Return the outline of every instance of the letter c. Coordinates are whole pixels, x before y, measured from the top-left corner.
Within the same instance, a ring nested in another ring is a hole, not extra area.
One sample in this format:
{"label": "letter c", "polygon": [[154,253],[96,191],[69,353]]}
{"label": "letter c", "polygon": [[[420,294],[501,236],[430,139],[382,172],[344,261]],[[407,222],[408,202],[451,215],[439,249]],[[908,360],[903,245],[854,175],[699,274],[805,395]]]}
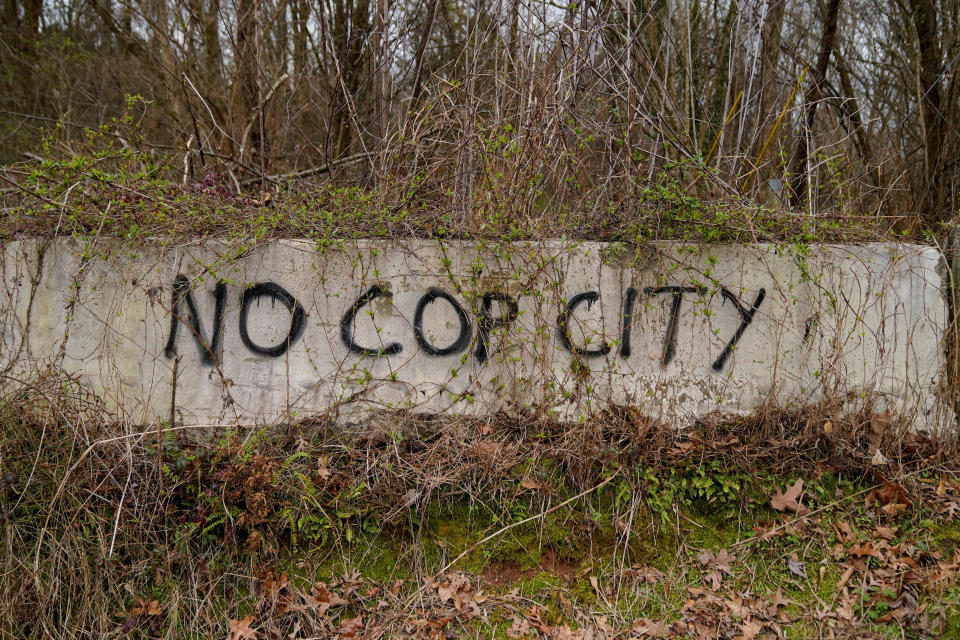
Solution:
{"label": "letter c", "polygon": [[395,342],[380,348],[372,348],[364,347],[356,343],[354,339],[354,322],[357,312],[371,301],[379,297],[392,297],[391,293],[382,289],[379,285],[374,285],[365,293],[358,298],[342,318],[340,329],[341,339],[351,352],[366,356],[393,355],[402,352],[402,345]]}

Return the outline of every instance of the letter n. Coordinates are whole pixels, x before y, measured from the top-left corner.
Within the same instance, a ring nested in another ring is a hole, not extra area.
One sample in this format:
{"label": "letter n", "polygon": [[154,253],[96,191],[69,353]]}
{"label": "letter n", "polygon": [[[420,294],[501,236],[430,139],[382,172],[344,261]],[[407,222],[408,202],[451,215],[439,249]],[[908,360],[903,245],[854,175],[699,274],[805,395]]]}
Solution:
{"label": "letter n", "polygon": [[[199,348],[202,363],[206,365],[212,365],[216,363],[219,351],[226,298],[226,283],[218,282],[213,293],[215,304],[214,325],[212,335],[209,341],[205,337],[196,305],[190,287],[189,279],[180,273],[175,279],[173,286],[173,298],[171,310],[171,322],[169,334],[164,353],[167,358],[172,358],[177,355],[176,341],[179,324],[183,322],[193,336]],[[188,312],[186,316],[182,315],[184,301]]]}

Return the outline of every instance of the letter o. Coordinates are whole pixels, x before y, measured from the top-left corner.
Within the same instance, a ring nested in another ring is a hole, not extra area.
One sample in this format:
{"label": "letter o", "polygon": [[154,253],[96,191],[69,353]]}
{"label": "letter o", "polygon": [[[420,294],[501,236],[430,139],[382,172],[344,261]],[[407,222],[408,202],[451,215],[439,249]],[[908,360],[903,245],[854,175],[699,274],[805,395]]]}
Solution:
{"label": "letter o", "polygon": [[[274,357],[284,354],[287,350],[300,336],[304,329],[304,310],[298,301],[288,292],[280,286],[272,282],[262,282],[244,290],[241,300],[239,327],[240,336],[243,343],[248,349],[257,354]],[[275,346],[265,347],[255,344],[251,339],[248,332],[248,318],[250,303],[254,300],[266,296],[274,300],[279,300],[292,314],[287,337]]]}
{"label": "letter o", "polygon": [[[469,319],[464,309],[452,296],[439,288],[431,287],[425,295],[421,297],[417,304],[414,319],[414,330],[417,343],[427,354],[435,356],[445,356],[461,352],[469,346],[471,335],[471,327]],[[423,330],[423,319],[426,306],[438,299],[446,300],[454,309],[458,317],[460,325],[459,333],[455,341],[446,347],[437,348],[428,341]]]}

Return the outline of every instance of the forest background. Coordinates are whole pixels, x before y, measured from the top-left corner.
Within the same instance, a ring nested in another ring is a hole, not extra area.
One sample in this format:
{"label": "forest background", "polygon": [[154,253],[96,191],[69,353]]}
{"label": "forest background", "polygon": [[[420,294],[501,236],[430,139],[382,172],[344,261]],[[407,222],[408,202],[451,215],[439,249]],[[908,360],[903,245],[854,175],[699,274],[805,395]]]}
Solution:
{"label": "forest background", "polygon": [[[683,193],[706,200],[751,200],[765,206],[882,219],[907,230],[932,229],[957,213],[960,169],[960,3],[949,0],[824,0],[813,2],[766,0],[588,0],[583,2],[335,0],[3,0],[0,45],[0,161],[7,165],[76,152],[90,130],[182,171],[182,183],[221,180],[234,192],[269,193],[281,182],[328,182],[408,193],[471,229],[477,207],[510,205],[528,217],[557,208],[592,213],[627,209],[668,173]],[[56,132],[56,144],[39,153],[40,141]]]}

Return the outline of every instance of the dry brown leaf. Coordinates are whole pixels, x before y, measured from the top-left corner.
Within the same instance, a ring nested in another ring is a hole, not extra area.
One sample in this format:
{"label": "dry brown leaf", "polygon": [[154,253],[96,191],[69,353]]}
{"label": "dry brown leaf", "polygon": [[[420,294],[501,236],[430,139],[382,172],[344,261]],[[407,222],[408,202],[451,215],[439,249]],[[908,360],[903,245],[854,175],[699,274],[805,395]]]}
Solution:
{"label": "dry brown leaf", "polygon": [[362,615],[359,615],[354,618],[344,620],[339,626],[337,631],[340,639],[354,638],[361,634],[365,627]]}
{"label": "dry brown leaf", "polygon": [[889,410],[883,413],[872,417],[870,423],[870,433],[868,437],[871,452],[878,448],[882,443],[884,435],[892,421],[892,415]]}
{"label": "dry brown leaf", "polygon": [[694,450],[698,448],[698,444],[694,442],[690,441],[683,441],[681,442],[675,442],[669,453],[674,454],[678,454],[687,453]]}
{"label": "dry brown leaf", "polygon": [[741,635],[737,637],[746,640],[754,640],[762,630],[764,626],[762,623],[752,620],[745,620],[741,625]]}
{"label": "dry brown leaf", "polygon": [[472,448],[476,454],[478,454],[483,457],[494,457],[501,452],[503,448],[503,444],[495,441],[482,440],[473,443]]}
{"label": "dry brown leaf", "polygon": [[881,507],[881,511],[888,515],[893,516],[899,515],[906,510],[907,507],[904,504],[891,502]]}
{"label": "dry brown leaf", "polygon": [[854,535],[852,528],[846,521],[839,520],[835,523],[834,527],[838,540],[842,543],[850,542],[853,539]]}
{"label": "dry brown leaf", "polygon": [[850,548],[848,552],[850,556],[861,558],[870,556],[882,559],[882,555],[874,549],[873,545],[869,541],[860,545],[856,545]]}
{"label": "dry brown leaf", "polygon": [[836,609],[836,613],[839,617],[844,619],[851,622],[854,618],[854,614],[853,607],[852,603],[845,602],[838,605]]}
{"label": "dry brown leaf", "polygon": [[142,615],[159,616],[162,612],[159,606],[159,601],[155,599],[148,600],[138,599],[138,606],[133,607],[131,611],[132,615]]}
{"label": "dry brown leaf", "polygon": [[810,510],[805,506],[799,502],[803,488],[803,479],[798,477],[797,481],[782,493],[778,488],[771,497],[770,504],[774,510],[782,512],[790,512],[795,513],[799,516],[803,516],[809,514]]}
{"label": "dry brown leaf", "polygon": [[758,540],[763,541],[782,536],[787,535],[786,529],[780,525],[776,525],[768,529],[763,528],[762,526],[756,525],[753,530]]}
{"label": "dry brown leaf", "polygon": [[908,591],[904,591],[899,598],[889,605],[891,609],[891,615],[898,621],[908,618],[912,618],[916,616],[918,612],[918,600]]}
{"label": "dry brown leaf", "polygon": [[604,597],[600,587],[599,582],[597,576],[589,576],[589,581],[594,590],[598,597]]}
{"label": "dry brown leaf", "polygon": [[457,586],[449,582],[446,582],[439,585],[437,589],[437,593],[442,603],[453,600],[453,598],[457,591]]}
{"label": "dry brown leaf", "polygon": [[465,613],[472,617],[480,614],[479,604],[486,600],[486,596],[479,590],[474,592],[471,583],[464,574],[445,574],[443,581],[435,585],[428,583],[435,587],[442,604],[451,601],[458,612]]}
{"label": "dry brown leaf", "polygon": [[664,574],[655,568],[654,567],[639,565],[634,565],[626,571],[627,575],[637,578],[639,582],[647,582],[651,584],[656,584],[664,579]]}
{"label": "dry brown leaf", "polygon": [[949,501],[941,510],[941,514],[946,515],[949,521],[953,521],[957,516],[960,512],[960,505],[955,501]]}
{"label": "dry brown leaf", "polygon": [[311,589],[310,593],[303,595],[304,600],[309,607],[316,610],[319,616],[324,616],[331,607],[349,605],[350,601],[330,591],[324,583],[315,583]]}
{"label": "dry brown leaf", "polygon": [[732,575],[731,563],[734,559],[725,548],[715,553],[709,550],[702,551],[697,557],[701,564],[710,571],[705,578],[710,581],[714,590],[718,590],[722,582],[722,576],[721,572]]}
{"label": "dry brown leaf", "polygon": [[530,623],[527,619],[514,616],[512,618],[512,625],[506,632],[508,637],[517,640],[534,636],[535,632]]}
{"label": "dry brown leaf", "polygon": [[945,476],[941,474],[938,486],[935,492],[937,496],[942,496],[946,494],[947,488],[946,490]]}
{"label": "dry brown leaf", "polygon": [[253,615],[247,615],[241,620],[229,620],[228,625],[228,631],[227,640],[256,640],[257,636],[256,631],[251,626],[253,619]]}
{"label": "dry brown leaf", "polygon": [[890,482],[884,482],[882,487],[876,490],[875,494],[880,503],[885,506],[889,504],[901,504],[907,507],[912,507],[913,503],[905,489],[901,485]]}
{"label": "dry brown leaf", "polygon": [[703,566],[710,568],[717,569],[726,573],[732,575],[731,564],[735,558],[730,555],[727,549],[724,548],[715,553],[709,550],[702,551],[697,557]]}
{"label": "dry brown leaf", "polygon": [[324,481],[328,479],[331,475],[331,473],[327,467],[326,463],[327,461],[325,456],[318,458],[317,467],[317,479],[320,481]]}
{"label": "dry brown leaf", "polygon": [[807,575],[805,571],[805,562],[798,560],[796,554],[793,554],[787,561],[789,572],[795,576],[806,579]]}
{"label": "dry brown leaf", "polygon": [[527,478],[520,482],[520,487],[530,490],[539,490],[543,486],[532,479]]}
{"label": "dry brown leaf", "polygon": [[766,608],[766,615],[771,618],[774,618],[779,612],[780,608],[788,606],[794,602],[792,600],[784,596],[782,589],[778,587],[777,591],[771,596]]}
{"label": "dry brown leaf", "polygon": [[666,637],[669,631],[669,627],[665,624],[661,622],[653,622],[647,619],[639,619],[634,622],[631,628],[631,631],[641,637],[661,638]]}
{"label": "dry brown leaf", "polygon": [[587,636],[586,635],[587,631],[584,629],[572,630],[566,623],[555,627],[552,629],[551,636],[554,640],[586,640]]}
{"label": "dry brown leaf", "polygon": [[881,538],[888,541],[893,540],[896,536],[898,530],[897,526],[889,527],[878,526],[875,530],[876,535]]}
{"label": "dry brown leaf", "polygon": [[526,612],[527,618],[532,626],[544,634],[551,635],[551,629],[542,619],[539,609],[534,605]]}
{"label": "dry brown leaf", "polygon": [[850,579],[855,569],[853,566],[848,566],[848,567],[841,576],[835,588],[838,593],[847,583]]}

